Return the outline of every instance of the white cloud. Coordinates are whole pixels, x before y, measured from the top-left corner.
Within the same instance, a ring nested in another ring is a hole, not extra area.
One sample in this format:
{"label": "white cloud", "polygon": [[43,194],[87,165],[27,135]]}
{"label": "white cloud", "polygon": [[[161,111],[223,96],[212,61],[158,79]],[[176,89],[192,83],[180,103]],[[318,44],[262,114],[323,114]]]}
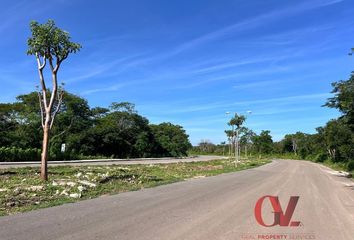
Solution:
{"label": "white cloud", "polygon": [[200,45],[216,40],[229,34],[233,34],[238,31],[248,30],[265,24],[276,19],[280,19],[284,17],[289,17],[292,15],[300,13],[306,11],[331,5],[342,2],[344,0],[320,0],[316,1],[306,1],[300,4],[282,9],[259,15],[255,17],[247,19],[225,27],[205,34],[181,45],[176,48],[172,51],[166,54],[166,56],[171,56],[176,55],[182,52]]}
{"label": "white cloud", "polygon": [[105,92],[116,91],[120,89],[124,86],[126,85],[123,84],[115,84],[117,85],[113,85],[108,87],[101,88],[97,88],[86,90],[80,93],[83,95],[88,95],[101,92]]}

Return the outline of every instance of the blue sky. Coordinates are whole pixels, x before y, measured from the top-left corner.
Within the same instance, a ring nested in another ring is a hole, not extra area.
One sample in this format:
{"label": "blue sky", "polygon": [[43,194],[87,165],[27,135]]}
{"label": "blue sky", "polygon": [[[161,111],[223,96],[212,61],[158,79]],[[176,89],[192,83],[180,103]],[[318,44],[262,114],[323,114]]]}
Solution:
{"label": "blue sky", "polygon": [[201,139],[208,139],[215,143],[225,140],[226,123],[230,116],[225,115],[226,111],[246,114],[247,109],[252,111],[245,124],[258,133],[262,130],[270,130],[274,140],[280,140],[285,134],[299,131],[314,133],[316,127],[323,125],[330,119],[339,115],[336,110],[320,107],[330,95],[331,82],[347,78],[353,69],[354,59],[348,56],[349,49],[354,46],[354,0],[292,0],[215,1],[199,0],[189,1],[141,0],[118,1],[110,0],[100,1],[68,0],[44,1],[14,1],[0,0],[0,84],[0,102],[13,102],[17,95],[35,90],[38,80],[34,56],[26,56],[26,42],[29,35],[29,21],[34,20],[45,22],[49,19],[54,19],[59,27],[70,32],[73,40],[83,44],[83,51],[69,57],[62,65],[59,80],[65,82],[67,90],[87,99],[91,106],[108,106],[111,102],[127,101],[135,103],[138,111],[153,123],[168,121],[184,126],[193,144],[197,144]]}

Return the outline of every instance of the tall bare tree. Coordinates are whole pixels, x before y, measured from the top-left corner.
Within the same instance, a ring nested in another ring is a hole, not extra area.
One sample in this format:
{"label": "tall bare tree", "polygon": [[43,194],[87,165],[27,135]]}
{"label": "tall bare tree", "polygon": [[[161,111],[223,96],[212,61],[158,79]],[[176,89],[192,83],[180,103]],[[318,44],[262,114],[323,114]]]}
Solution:
{"label": "tall bare tree", "polygon": [[228,123],[232,128],[233,133],[234,131],[234,135],[235,161],[235,165],[237,164],[240,159],[240,147],[239,142],[240,132],[242,128],[242,126],[246,119],[246,117],[242,115],[237,115],[239,114],[235,113],[234,117],[232,117]]}
{"label": "tall bare tree", "polygon": [[293,137],[291,140],[292,140],[292,148],[295,155],[297,155],[298,143],[297,145],[298,140],[297,139]]}
{"label": "tall bare tree", "polygon": [[256,134],[251,130],[245,127],[243,127],[242,130],[242,136],[240,138],[240,142],[244,147],[245,157],[248,158],[248,150],[249,148],[252,144],[252,139]]}
{"label": "tall bare tree", "polygon": [[[28,40],[28,48],[27,55],[35,55],[38,69],[40,84],[40,89],[38,92],[43,132],[43,138],[41,160],[41,179],[46,180],[48,179],[47,169],[48,151],[50,131],[54,123],[54,120],[61,106],[63,96],[63,92],[58,85],[57,74],[62,63],[71,53],[75,53],[81,49],[81,45],[70,41],[69,33],[58,28],[53,20],[48,20],[48,22],[44,24],[40,24],[35,21],[30,22],[30,27],[32,35]],[[52,80],[52,90],[48,89],[44,77],[44,70],[48,61]]]}
{"label": "tall bare tree", "polygon": [[226,130],[224,131],[227,136],[229,144],[229,155],[231,159],[232,156],[232,149],[234,137],[234,131],[232,130]]}
{"label": "tall bare tree", "polygon": [[219,144],[222,146],[223,150],[223,157],[225,154],[225,147],[226,143],[227,142],[223,141]]}

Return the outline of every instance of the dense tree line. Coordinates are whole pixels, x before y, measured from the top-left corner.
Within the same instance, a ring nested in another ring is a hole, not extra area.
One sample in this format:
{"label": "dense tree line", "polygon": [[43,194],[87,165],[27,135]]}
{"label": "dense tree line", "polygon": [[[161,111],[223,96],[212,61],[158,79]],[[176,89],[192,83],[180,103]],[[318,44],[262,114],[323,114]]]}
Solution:
{"label": "dense tree line", "polygon": [[276,145],[276,152],[291,153],[297,155],[301,158],[311,159],[317,161],[323,161],[327,159],[331,160],[333,162],[341,162],[350,166],[354,163],[349,163],[354,161],[354,76],[352,73],[348,80],[336,82],[332,83],[334,96],[327,101],[324,105],[325,106],[338,109],[342,114],[339,118],[330,120],[325,126],[316,128],[317,133],[313,134],[298,133],[286,135],[284,139]]}
{"label": "dense tree line", "polygon": [[354,75],[352,74],[348,80],[336,82],[332,83],[334,96],[327,101],[324,106],[338,109],[343,115],[337,119],[330,120],[325,126],[316,128],[317,132],[316,134],[311,134],[299,133],[286,135],[284,139],[279,143],[277,151],[280,152],[292,153],[302,158],[312,159],[318,161],[322,161],[329,159],[333,162],[340,162],[352,165],[351,161],[354,161]]}
{"label": "dense tree line", "polygon": [[[127,102],[113,103],[107,108],[98,107],[90,108],[86,100],[73,94],[65,92],[62,106],[52,130],[49,151],[51,159],[67,159],[85,156],[96,156],[125,158],[142,157],[184,156],[191,147],[187,135],[181,126],[175,125],[170,123],[150,124],[149,120],[135,112],[135,105]],[[333,96],[323,106],[339,109],[342,114],[338,119],[332,119],[324,126],[316,128],[316,134],[310,134],[299,132],[292,134],[287,134],[281,141],[273,142],[270,131],[263,131],[258,134],[245,127],[239,129],[239,138],[240,150],[243,156],[271,154],[291,154],[300,159],[308,159],[318,161],[328,160],[353,166],[354,154],[354,74],[348,80],[333,83]],[[0,155],[4,156],[12,152],[22,153],[34,151],[29,149],[40,149],[42,131],[38,96],[36,92],[18,96],[16,102],[12,103],[0,104]],[[223,155],[228,155],[232,151],[231,144],[224,142],[216,145],[207,140],[202,140],[199,145],[192,148],[193,153],[211,153]],[[61,152],[61,146],[64,142],[66,146],[65,154]]]}
{"label": "dense tree line", "polygon": [[[346,164],[349,170],[354,170],[354,76],[352,73],[348,80],[336,82],[332,83],[334,96],[327,101],[324,106],[332,108],[336,108],[343,114],[337,119],[333,119],[327,122],[326,126],[318,127],[315,134],[308,134],[300,132],[293,134],[287,134],[280,142],[273,142],[270,131],[263,131],[258,135],[249,129],[245,128],[240,132],[241,136],[240,138],[241,150],[244,156],[250,155],[273,154],[290,154],[299,159],[307,159],[321,162],[328,160],[333,162]],[[212,153],[218,154],[223,153],[225,156],[225,143],[216,145],[203,139],[198,146],[193,147],[193,152]]]}
{"label": "dense tree line", "polygon": [[[185,156],[190,146],[188,136],[182,127],[171,123],[149,124],[149,120],[135,112],[135,105],[127,102],[117,103],[113,103],[107,108],[98,107],[90,108],[86,100],[68,92],[64,92],[63,101],[51,132],[51,139],[49,149],[49,154],[51,159],[69,159],[88,156],[97,156],[121,158],[146,157],[179,156]],[[14,147],[20,149],[41,149],[42,132],[39,102],[37,91],[32,93],[18,96],[16,102],[12,103],[0,104],[0,147]],[[64,154],[61,151],[61,147],[64,142],[66,147]]]}
{"label": "dense tree line", "polygon": [[[270,131],[266,130],[261,131],[261,133],[257,134],[253,131],[247,128],[243,127],[239,132],[240,138],[239,143],[240,141],[240,148],[239,146],[240,151],[244,157],[248,156],[252,156],[266,154],[270,154],[274,153],[274,143],[270,134]],[[200,154],[212,154],[225,155],[230,155],[234,156],[233,143],[231,138],[228,144],[226,142],[222,142],[219,144],[215,144],[208,140],[201,140],[199,144],[191,149],[191,153]],[[229,130],[225,132],[229,135]]]}

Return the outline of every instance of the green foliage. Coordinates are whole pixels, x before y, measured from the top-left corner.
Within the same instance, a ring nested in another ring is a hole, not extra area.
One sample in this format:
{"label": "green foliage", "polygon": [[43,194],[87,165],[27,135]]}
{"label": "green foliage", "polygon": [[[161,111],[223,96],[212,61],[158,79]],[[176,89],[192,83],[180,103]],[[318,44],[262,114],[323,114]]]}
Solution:
{"label": "green foliage", "polygon": [[49,60],[56,58],[57,62],[60,62],[67,58],[70,53],[75,53],[81,49],[81,45],[70,41],[70,37],[68,32],[62,30],[56,26],[54,20],[48,20],[48,22],[44,24],[40,24],[36,21],[32,21],[30,25],[32,36],[28,40],[28,49],[27,54],[32,55],[38,54],[40,57],[44,57]]}
{"label": "green foliage", "polygon": [[354,169],[354,160],[352,160],[348,162],[347,166],[347,170],[349,171],[353,171]]}
{"label": "green foliage", "polygon": [[[343,119],[329,121],[324,127],[317,128],[317,133],[313,134],[306,134],[299,132],[295,134],[289,134],[285,136],[283,140],[278,143],[281,147],[277,152],[283,154],[290,153],[297,154],[302,159],[306,159],[313,160],[317,162],[323,162],[329,159],[334,162],[346,162],[354,158],[354,135],[350,128]],[[296,152],[294,152],[294,143],[296,146]]]}
{"label": "green foliage", "polygon": [[328,154],[322,153],[318,153],[314,158],[315,161],[318,162],[325,162],[328,158]]}
{"label": "green foliage", "polygon": [[332,120],[328,122],[321,132],[324,142],[329,153],[330,157],[333,161],[346,161],[350,159],[354,158],[354,136],[353,132],[351,132],[349,127],[345,123],[345,122],[339,119],[340,120]]}
{"label": "green foliage", "polygon": [[199,151],[197,152],[208,153],[214,153],[216,151],[217,147],[217,146],[208,140],[201,140],[199,144],[198,145],[195,150]]}
{"label": "green foliage", "polygon": [[246,117],[242,115],[237,115],[239,114],[235,113],[234,117],[232,117],[228,124],[230,126],[234,126],[237,128],[235,129],[240,129],[243,123],[245,122],[246,118]]}
{"label": "green foliage", "polygon": [[135,104],[127,102],[123,102],[117,103],[118,102],[113,102],[110,106],[110,108],[112,111],[123,112],[133,113],[137,113],[137,111],[135,109]]}
{"label": "green foliage", "polygon": [[[13,146],[21,148],[39,148],[41,144],[35,144],[39,142],[40,136],[40,129],[41,131],[39,112],[33,111],[33,107],[31,103],[19,96],[18,98],[18,102],[14,103],[0,104],[0,146]],[[35,95],[37,100],[38,103],[38,95]]]}
{"label": "green foliage", "polygon": [[211,142],[207,140],[201,140],[201,141],[197,146],[193,146],[188,152],[188,155],[213,155],[224,156],[228,155],[229,147],[229,145],[225,143],[227,142],[222,142],[219,144],[214,144]]}
{"label": "green foliage", "polygon": [[325,126],[317,128],[317,134],[309,134],[299,133],[286,135],[280,143],[282,147],[280,152],[284,154],[285,153],[293,152],[297,155],[297,152],[302,159],[309,159],[319,162],[323,162],[329,159],[333,163],[344,164],[354,159],[354,80],[354,76],[353,73],[347,81],[341,81],[332,83],[334,96],[335,97],[329,98],[325,106],[338,109],[343,115],[338,119],[333,119],[327,122]]}
{"label": "green foliage", "polygon": [[247,128],[243,128],[241,134],[240,141],[242,145],[250,145],[252,144],[252,140],[256,135],[256,133],[251,130]]}
{"label": "green foliage", "polygon": [[15,119],[16,118],[15,113],[13,110],[13,108],[12,104],[6,104],[0,103],[0,146],[3,146],[11,144],[12,139],[13,135],[12,133],[16,128],[18,124]]}
{"label": "green foliage", "polygon": [[0,161],[8,162],[21,161],[36,161],[40,160],[40,151],[41,150],[32,148],[28,149],[25,149],[13,147],[0,147]]}
{"label": "green foliage", "polygon": [[96,127],[92,129],[91,135],[97,143],[95,147],[95,153],[122,158],[129,157],[149,156],[151,153],[149,142],[151,141],[153,146],[152,138],[148,124],[148,120],[145,118],[135,113],[124,112],[116,111],[117,112],[112,112],[98,121]]}
{"label": "green foliage", "polygon": [[186,156],[188,149],[192,148],[187,136],[183,127],[169,123],[162,123],[157,125],[151,125],[152,132],[154,136],[154,138],[157,143],[157,152],[162,153],[161,155],[177,157],[182,156]]}
{"label": "green foliage", "polygon": [[253,136],[253,143],[255,148],[258,153],[263,153],[268,154],[272,152],[273,150],[273,141],[269,130],[264,130],[259,134],[261,135],[257,135]]}
{"label": "green foliage", "polygon": [[333,88],[332,93],[335,93],[334,97],[328,99],[327,103],[324,105],[332,108],[336,108],[343,113],[343,114],[342,118],[347,122],[350,127],[354,130],[354,74],[352,73],[349,79],[345,81],[341,81],[332,83]]}
{"label": "green foliage", "polygon": [[[113,103],[110,109],[98,107],[91,109],[85,99],[68,92],[64,92],[62,105],[59,113],[56,118],[56,122],[51,131],[51,137],[49,149],[49,160],[64,160],[88,158],[97,156],[102,157],[130,158],[137,157],[180,156],[186,155],[190,145],[188,137],[182,127],[168,123],[160,125],[149,125],[149,121],[137,113],[133,104],[125,102],[121,103]],[[17,102],[9,104],[0,104],[0,127],[1,131],[0,140],[0,146],[8,146],[18,148],[41,148],[41,138],[42,132],[39,108],[38,97],[36,92],[17,96]],[[66,143],[66,151],[61,153],[61,144]]]}

